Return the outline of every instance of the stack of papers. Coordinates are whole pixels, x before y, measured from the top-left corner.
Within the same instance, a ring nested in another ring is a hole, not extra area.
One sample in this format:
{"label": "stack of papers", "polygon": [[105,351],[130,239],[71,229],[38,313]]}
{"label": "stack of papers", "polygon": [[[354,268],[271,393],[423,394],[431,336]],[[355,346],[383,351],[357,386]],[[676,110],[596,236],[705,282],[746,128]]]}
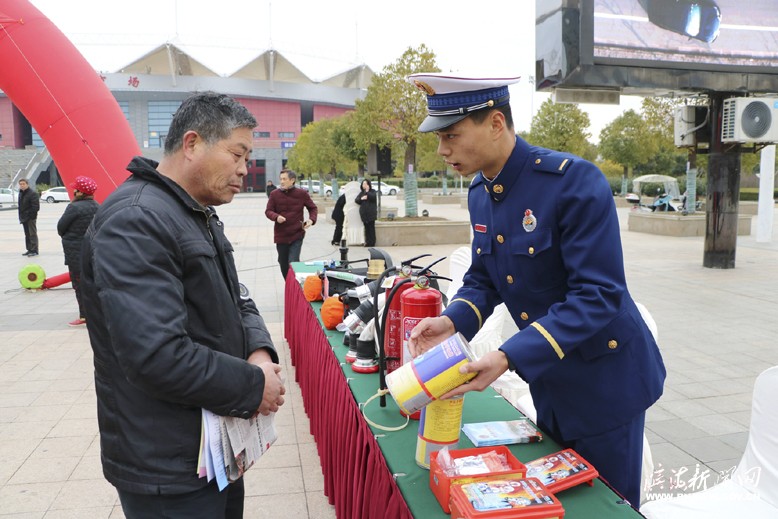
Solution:
{"label": "stack of papers", "polygon": [[256,418],[246,419],[218,416],[203,408],[200,453],[198,463],[198,476],[207,478],[209,482],[216,478],[219,490],[223,490],[231,482],[238,480],[270,447],[277,440],[277,433],[274,424],[274,412],[266,416],[260,414]]}
{"label": "stack of papers", "polygon": [[527,418],[508,421],[500,421],[473,423],[463,425],[462,430],[476,447],[514,444],[519,443],[532,443],[542,441],[542,434],[532,424]]}

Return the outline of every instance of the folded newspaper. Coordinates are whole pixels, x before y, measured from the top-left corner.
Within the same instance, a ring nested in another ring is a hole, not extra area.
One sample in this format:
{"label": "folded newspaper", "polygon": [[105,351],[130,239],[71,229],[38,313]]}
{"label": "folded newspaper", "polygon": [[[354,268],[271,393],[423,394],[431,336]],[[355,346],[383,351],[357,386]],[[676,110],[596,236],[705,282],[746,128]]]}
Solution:
{"label": "folded newspaper", "polygon": [[275,412],[265,416],[260,414],[255,418],[247,419],[219,416],[203,408],[202,413],[202,427],[200,457],[198,463],[198,477],[206,477],[209,482],[215,477],[221,491],[228,483],[238,480],[270,447],[278,439],[274,423]]}
{"label": "folded newspaper", "polygon": [[542,434],[532,424],[529,420],[525,418],[515,420],[472,423],[463,425],[462,430],[476,447],[512,444],[521,443],[532,443],[542,441]]}

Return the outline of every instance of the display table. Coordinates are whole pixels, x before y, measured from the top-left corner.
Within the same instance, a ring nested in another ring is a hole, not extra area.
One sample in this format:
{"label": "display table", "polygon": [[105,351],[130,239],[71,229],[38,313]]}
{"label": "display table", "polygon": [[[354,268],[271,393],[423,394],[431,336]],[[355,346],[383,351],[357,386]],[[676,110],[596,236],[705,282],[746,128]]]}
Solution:
{"label": "display table", "polygon": [[[359,407],[379,389],[378,374],[356,374],[345,361],[346,347],[342,345],[343,334],[323,328],[319,313],[321,303],[309,303],[294,276],[288,274],[285,289],[284,333],[289,345],[311,430],[316,442],[324,477],[324,492],[335,507],[338,518],[448,518],[439,505],[429,487],[429,472],[415,464],[415,453],[418,423],[413,421],[402,431],[388,432],[372,428],[364,419]],[[642,517],[598,478],[593,487],[584,484],[557,494],[565,509],[566,519],[589,518],[631,518]],[[515,419],[523,416],[501,396],[491,389],[481,392],[471,392],[466,395],[463,412],[463,423]],[[401,425],[404,420],[389,394],[386,407],[381,408],[376,398],[365,411],[372,421],[387,426]],[[542,443],[514,445],[508,448],[520,461],[526,462],[562,448],[546,436]],[[295,262],[291,267],[298,273],[315,271],[315,267]],[[461,433],[459,448],[470,448],[473,444]]]}

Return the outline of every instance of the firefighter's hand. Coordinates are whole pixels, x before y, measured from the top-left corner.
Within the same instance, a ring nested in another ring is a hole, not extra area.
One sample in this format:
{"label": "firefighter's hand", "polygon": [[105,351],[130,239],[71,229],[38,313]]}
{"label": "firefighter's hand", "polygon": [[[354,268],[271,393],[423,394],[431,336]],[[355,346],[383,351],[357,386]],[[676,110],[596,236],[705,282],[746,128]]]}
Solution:
{"label": "firefighter's hand", "polygon": [[482,391],[509,369],[506,354],[499,350],[489,352],[479,359],[468,363],[459,368],[460,373],[477,373],[476,377],[472,379],[468,382],[441,396],[441,399],[446,399],[461,395],[469,391]]}
{"label": "firefighter's hand", "polygon": [[409,351],[414,358],[442,342],[456,332],[453,322],[446,316],[430,318],[422,319],[412,330],[408,341]]}

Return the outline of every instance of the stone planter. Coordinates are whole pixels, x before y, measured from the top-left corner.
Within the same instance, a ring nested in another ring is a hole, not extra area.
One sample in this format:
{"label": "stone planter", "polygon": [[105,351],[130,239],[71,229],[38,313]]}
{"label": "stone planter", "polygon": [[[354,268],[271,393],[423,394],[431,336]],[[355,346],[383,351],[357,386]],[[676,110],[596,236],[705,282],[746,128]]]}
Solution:
{"label": "stone planter", "polygon": [[[661,235],[681,237],[696,236],[705,236],[706,220],[706,213],[696,213],[692,215],[683,215],[675,212],[667,213],[630,212],[628,219],[628,230],[633,231]],[[737,232],[738,236],[746,236],[751,234],[751,216],[740,214],[738,218]]]}
{"label": "stone planter", "polygon": [[380,209],[379,219],[381,219],[388,218],[390,213],[396,218],[399,210],[398,207],[390,207],[382,205]]}
{"label": "stone planter", "polygon": [[459,204],[462,198],[467,199],[467,193],[461,194],[457,193],[453,193],[448,195],[436,194],[428,194],[422,195],[421,200],[426,204]]}
{"label": "stone planter", "polygon": [[[335,206],[331,204],[329,207],[322,208],[322,207],[317,205],[319,210],[318,215],[319,218],[328,220],[333,221],[331,215],[332,211],[330,210]],[[388,207],[382,206],[380,213],[379,218],[388,218],[390,212],[391,213],[396,216],[398,213],[398,207]]]}
{"label": "stone planter", "polygon": [[617,208],[630,207],[634,206],[635,205],[627,201],[625,197],[618,195],[614,197],[614,202]]}
{"label": "stone planter", "polygon": [[464,245],[470,243],[470,224],[466,221],[453,221],[442,219],[422,219],[406,220],[402,219],[391,221],[376,221],[376,228],[377,246],[437,245],[444,244],[460,244]]}

